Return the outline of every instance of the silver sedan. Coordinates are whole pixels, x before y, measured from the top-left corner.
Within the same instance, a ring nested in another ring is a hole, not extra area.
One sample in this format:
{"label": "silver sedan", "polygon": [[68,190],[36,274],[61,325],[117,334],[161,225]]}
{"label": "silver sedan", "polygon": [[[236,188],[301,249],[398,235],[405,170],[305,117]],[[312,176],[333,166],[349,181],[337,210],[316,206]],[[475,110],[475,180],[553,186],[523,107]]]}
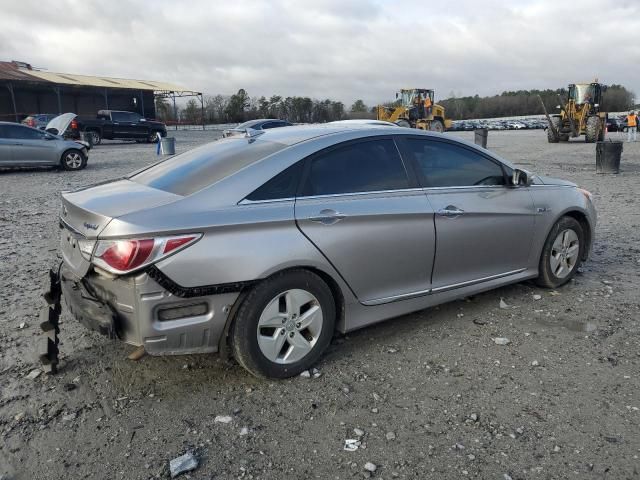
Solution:
{"label": "silver sedan", "polygon": [[281,378],[298,374],[316,362],[336,331],[346,332],[397,316],[512,283],[533,279],[542,287],[557,288],[569,281],[592,247],[596,216],[590,193],[567,181],[538,176],[517,168],[488,151],[441,134],[380,126],[325,125],[280,128],[241,137],[223,139],[158,163],[122,179],[61,195],[62,293],[73,314],[85,326],[146,349],[152,355],[226,351],[254,375]]}
{"label": "silver sedan", "polygon": [[60,136],[34,128],[9,122],[0,122],[0,168],[9,167],[25,167],[54,166],[66,170],[80,170],[86,166],[88,158],[88,145],[80,142],[67,140]]}

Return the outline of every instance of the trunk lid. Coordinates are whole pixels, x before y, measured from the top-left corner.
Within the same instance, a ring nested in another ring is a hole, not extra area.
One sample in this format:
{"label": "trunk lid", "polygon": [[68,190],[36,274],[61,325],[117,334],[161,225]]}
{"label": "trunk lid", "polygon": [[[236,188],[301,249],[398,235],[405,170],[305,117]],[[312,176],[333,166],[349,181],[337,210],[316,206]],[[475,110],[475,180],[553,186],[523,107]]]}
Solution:
{"label": "trunk lid", "polygon": [[90,262],[82,256],[80,251],[81,243],[85,240],[95,240],[111,220],[123,215],[173,202],[184,197],[123,179],[75,191],[62,193],[62,209],[60,217],[61,237],[61,250],[63,258],[74,274],[81,278],[85,275],[90,266]]}

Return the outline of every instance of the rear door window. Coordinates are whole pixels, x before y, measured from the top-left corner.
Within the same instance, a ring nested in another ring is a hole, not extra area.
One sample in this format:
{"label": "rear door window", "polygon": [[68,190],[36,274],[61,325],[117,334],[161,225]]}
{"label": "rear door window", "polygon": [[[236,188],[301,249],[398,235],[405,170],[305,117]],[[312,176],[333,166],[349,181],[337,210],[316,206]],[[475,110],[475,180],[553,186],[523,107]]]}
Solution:
{"label": "rear door window", "polygon": [[475,186],[488,185],[505,185],[506,183],[504,171],[498,162],[494,161],[471,149],[450,143],[425,139],[411,138],[403,140],[406,151],[413,159],[424,186],[428,188],[441,187]]}
{"label": "rear door window", "polygon": [[409,187],[409,181],[401,158],[392,139],[374,139],[349,144],[332,149],[311,159],[311,163],[303,192],[305,196],[327,195],[404,189]]}
{"label": "rear door window", "polygon": [[35,130],[30,128],[17,125],[5,126],[7,130],[7,138],[19,139],[26,140],[35,140],[42,139],[44,135],[41,131]]}

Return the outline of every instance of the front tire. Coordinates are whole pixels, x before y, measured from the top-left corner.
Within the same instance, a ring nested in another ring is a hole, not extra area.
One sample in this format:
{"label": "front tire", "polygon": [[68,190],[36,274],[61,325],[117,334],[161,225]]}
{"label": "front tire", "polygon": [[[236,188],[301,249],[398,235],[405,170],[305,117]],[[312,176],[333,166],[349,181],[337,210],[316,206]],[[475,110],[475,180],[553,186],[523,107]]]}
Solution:
{"label": "front tire", "polygon": [[592,116],[587,119],[585,135],[585,143],[595,143],[599,136],[600,136],[601,124],[599,117],[595,116]]}
{"label": "front tire", "polygon": [[157,134],[160,133],[156,131],[152,131],[148,134],[147,141],[149,143],[155,143],[158,141]]}
{"label": "front tire", "polygon": [[232,325],[230,335],[232,352],[238,363],[255,376],[270,378],[285,378],[297,375],[311,366],[318,360],[330,342],[334,331],[336,312],[334,299],[331,291],[325,282],[315,274],[306,270],[294,270],[275,275],[263,281],[253,288],[241,304]]}
{"label": "front tire", "polygon": [[435,132],[442,133],[444,132],[444,127],[443,123],[439,120],[433,120],[430,126],[430,130]]}
{"label": "front tire", "polygon": [[535,282],[540,286],[547,288],[556,288],[565,284],[573,278],[582,260],[585,246],[585,238],[583,228],[577,220],[571,217],[566,216],[558,220],[550,232],[544,245],[539,265],[539,275]]}
{"label": "front tire", "polygon": [[[547,133],[548,143],[558,143],[560,140],[560,136],[559,132],[561,124],[561,117],[551,117],[551,121],[558,135],[554,134],[553,130],[550,125],[547,129]],[[567,138],[568,141],[568,135]]]}
{"label": "front tire", "polygon": [[78,150],[72,149],[64,152],[61,158],[61,166],[64,170],[71,171],[75,171],[80,170],[86,167],[87,162],[87,158],[82,152]]}

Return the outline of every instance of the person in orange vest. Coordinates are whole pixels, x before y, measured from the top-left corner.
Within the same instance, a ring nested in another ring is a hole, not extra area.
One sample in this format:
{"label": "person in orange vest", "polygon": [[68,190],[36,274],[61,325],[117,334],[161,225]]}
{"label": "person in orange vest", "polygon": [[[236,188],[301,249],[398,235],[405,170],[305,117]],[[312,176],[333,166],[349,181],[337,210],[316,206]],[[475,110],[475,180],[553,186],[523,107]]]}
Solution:
{"label": "person in orange vest", "polygon": [[[627,116],[627,141],[629,142],[633,141],[634,142],[636,141],[636,135],[638,122],[638,118],[635,113],[636,112],[631,111]],[[632,139],[633,136],[633,140]]]}
{"label": "person in orange vest", "polygon": [[431,112],[432,101],[431,100],[428,94],[425,98],[424,100],[425,114],[425,116],[429,116]]}

